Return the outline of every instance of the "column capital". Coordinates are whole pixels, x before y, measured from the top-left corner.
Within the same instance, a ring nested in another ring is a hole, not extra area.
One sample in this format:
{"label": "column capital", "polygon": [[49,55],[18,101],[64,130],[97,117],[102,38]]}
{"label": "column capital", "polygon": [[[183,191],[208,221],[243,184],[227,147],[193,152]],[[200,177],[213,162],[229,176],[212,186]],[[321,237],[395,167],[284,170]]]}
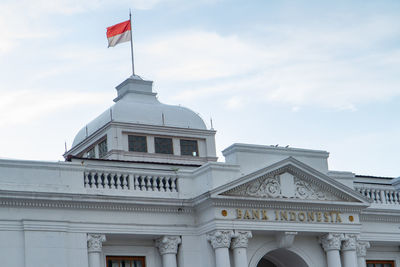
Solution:
{"label": "column capital", "polygon": [[161,255],[168,254],[177,254],[178,248],[178,246],[181,242],[181,238],[178,236],[164,236],[154,241],[156,242],[156,246],[159,250],[159,252]]}
{"label": "column capital", "polygon": [[232,249],[239,248],[247,248],[248,246],[248,239],[253,237],[251,231],[247,231],[235,230],[234,232],[232,241],[231,246]]}
{"label": "column capital", "polygon": [[367,249],[370,248],[370,243],[367,241],[358,241],[356,245],[356,250],[358,258],[359,257],[366,257]]}
{"label": "column capital", "polygon": [[343,234],[332,233],[328,233],[320,237],[320,243],[321,243],[323,248],[325,251],[336,250],[340,250],[341,244],[342,239],[343,241]]}
{"label": "column capital", "polygon": [[207,240],[210,241],[211,244],[214,249],[219,248],[228,248],[230,247],[231,239],[234,235],[234,232],[231,230],[217,230],[213,232],[207,234]]}
{"label": "column capital", "polygon": [[106,241],[106,238],[104,234],[88,234],[87,236],[87,240],[88,252],[101,252],[102,250],[102,243]]}
{"label": "column capital", "polygon": [[357,241],[359,237],[358,235],[354,234],[345,234],[343,240],[342,249],[343,251],[356,250]]}

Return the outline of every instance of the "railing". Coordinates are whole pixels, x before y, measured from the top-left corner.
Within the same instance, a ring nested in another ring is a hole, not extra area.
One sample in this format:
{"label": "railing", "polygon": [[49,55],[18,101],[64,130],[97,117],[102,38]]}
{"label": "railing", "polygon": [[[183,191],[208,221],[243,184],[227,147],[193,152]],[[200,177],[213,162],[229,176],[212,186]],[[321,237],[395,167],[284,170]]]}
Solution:
{"label": "railing", "polygon": [[84,187],[87,188],[103,189],[128,190],[142,191],[165,192],[178,192],[177,177],[171,176],[162,176],[154,175],[154,176],[138,174],[122,173],[111,172],[91,171],[85,171],[84,174]]}
{"label": "railing", "polygon": [[400,204],[400,192],[392,188],[376,188],[370,187],[372,188],[361,186],[355,186],[355,190],[359,192],[364,196],[371,200],[372,200],[373,203],[382,204]]}

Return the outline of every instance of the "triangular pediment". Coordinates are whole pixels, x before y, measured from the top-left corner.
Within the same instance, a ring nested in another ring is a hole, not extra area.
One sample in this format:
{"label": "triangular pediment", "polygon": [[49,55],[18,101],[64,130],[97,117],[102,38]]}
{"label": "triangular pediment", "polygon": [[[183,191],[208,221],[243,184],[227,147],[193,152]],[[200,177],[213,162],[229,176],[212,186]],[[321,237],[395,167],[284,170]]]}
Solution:
{"label": "triangular pediment", "polygon": [[261,199],[289,200],[325,202],[342,202],[363,203],[367,205],[369,203],[363,197],[350,188],[321,173],[299,161],[293,158],[289,158],[275,164],[238,179],[230,184],[220,188],[213,194],[222,197],[230,197],[252,199],[252,198]]}

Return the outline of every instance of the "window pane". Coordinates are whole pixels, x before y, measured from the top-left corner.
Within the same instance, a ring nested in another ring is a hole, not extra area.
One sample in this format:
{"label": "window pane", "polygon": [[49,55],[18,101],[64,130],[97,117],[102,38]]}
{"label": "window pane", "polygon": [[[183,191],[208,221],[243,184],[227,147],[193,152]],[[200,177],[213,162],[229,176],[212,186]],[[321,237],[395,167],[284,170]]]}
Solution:
{"label": "window pane", "polygon": [[147,152],[147,147],[146,136],[141,136],[129,135],[128,138],[129,151],[142,152]]}
{"label": "window pane", "polygon": [[98,146],[99,146],[99,158],[100,158],[106,155],[107,153],[107,139],[103,140],[105,141],[100,142]]}
{"label": "window pane", "polygon": [[173,154],[172,138],[164,138],[156,137],[154,138],[155,142],[155,151],[156,153],[167,154]]}
{"label": "window pane", "polygon": [[181,151],[181,155],[198,156],[198,147],[197,140],[185,140],[181,139],[180,141]]}
{"label": "window pane", "polygon": [[87,158],[95,158],[95,148],[94,147],[88,151],[87,154]]}

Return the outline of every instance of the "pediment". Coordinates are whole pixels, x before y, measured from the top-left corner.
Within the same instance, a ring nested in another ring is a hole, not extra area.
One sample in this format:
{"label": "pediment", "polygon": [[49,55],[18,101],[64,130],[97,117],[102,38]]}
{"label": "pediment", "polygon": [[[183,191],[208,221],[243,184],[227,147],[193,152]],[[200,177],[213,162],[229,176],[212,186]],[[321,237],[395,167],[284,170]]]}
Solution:
{"label": "pediment", "polygon": [[353,190],[325,175],[298,161],[292,158],[289,158],[278,163],[255,172],[239,179],[217,193],[220,196],[242,198],[273,199],[277,200],[282,199],[304,201],[333,202],[339,202],[368,203],[364,198]]}

